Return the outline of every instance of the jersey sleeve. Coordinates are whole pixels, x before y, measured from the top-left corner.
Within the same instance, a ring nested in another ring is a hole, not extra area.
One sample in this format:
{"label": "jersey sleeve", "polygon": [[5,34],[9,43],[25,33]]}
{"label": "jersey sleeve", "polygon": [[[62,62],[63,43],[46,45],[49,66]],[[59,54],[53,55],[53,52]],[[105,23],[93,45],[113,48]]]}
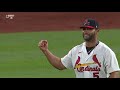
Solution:
{"label": "jersey sleeve", "polygon": [[106,71],[108,74],[115,71],[120,71],[120,70],[119,66],[118,61],[114,52],[111,50],[112,51],[107,51],[105,57],[105,65]]}
{"label": "jersey sleeve", "polygon": [[72,51],[71,49],[68,53],[68,54],[61,58],[61,61],[64,66],[69,69],[72,69],[73,68],[72,63]]}

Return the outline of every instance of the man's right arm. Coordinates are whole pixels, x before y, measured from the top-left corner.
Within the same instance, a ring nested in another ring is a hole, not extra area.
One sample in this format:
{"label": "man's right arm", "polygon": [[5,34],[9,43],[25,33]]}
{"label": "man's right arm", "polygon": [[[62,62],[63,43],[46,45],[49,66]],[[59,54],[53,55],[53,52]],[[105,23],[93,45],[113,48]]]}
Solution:
{"label": "man's right arm", "polygon": [[44,54],[47,58],[51,65],[60,70],[66,69],[64,65],[62,64],[61,60],[62,59],[58,57],[51,53],[48,49],[48,41],[46,40],[41,40],[38,45],[40,49]]}

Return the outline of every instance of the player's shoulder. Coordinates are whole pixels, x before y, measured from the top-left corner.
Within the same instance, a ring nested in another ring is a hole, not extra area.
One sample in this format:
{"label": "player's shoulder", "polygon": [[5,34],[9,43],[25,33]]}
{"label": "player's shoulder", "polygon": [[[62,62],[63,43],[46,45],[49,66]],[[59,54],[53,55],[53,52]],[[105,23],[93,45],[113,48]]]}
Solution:
{"label": "player's shoulder", "polygon": [[113,52],[113,50],[106,44],[100,41],[99,46],[101,48],[106,52]]}
{"label": "player's shoulder", "polygon": [[84,42],[82,43],[77,45],[72,48],[72,50],[80,50],[84,44]]}

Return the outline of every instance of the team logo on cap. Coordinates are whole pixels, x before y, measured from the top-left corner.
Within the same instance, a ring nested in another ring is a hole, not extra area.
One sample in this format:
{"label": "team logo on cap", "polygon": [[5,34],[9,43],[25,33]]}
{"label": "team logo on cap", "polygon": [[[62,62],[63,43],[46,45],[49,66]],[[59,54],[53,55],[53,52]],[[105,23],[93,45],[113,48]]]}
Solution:
{"label": "team logo on cap", "polygon": [[89,23],[88,20],[85,20],[84,25],[90,25],[90,21]]}

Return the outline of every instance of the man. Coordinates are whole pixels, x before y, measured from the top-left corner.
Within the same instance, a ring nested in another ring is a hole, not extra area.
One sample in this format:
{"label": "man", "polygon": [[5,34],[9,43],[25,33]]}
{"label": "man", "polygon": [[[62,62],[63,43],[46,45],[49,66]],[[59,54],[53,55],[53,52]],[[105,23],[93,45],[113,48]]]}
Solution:
{"label": "man", "polygon": [[52,54],[48,49],[48,44],[47,40],[41,40],[38,45],[39,47],[45,55],[50,63],[56,68],[60,70],[66,69],[66,68],[70,69],[74,69],[76,76],[76,78],[119,78],[119,71],[120,71],[117,59],[115,54],[107,45],[100,41],[98,39],[99,25],[97,21],[93,19],[88,18],[83,22],[83,26],[80,27],[81,30],[82,28],[83,37],[85,41],[81,44],[74,47],[69,51],[67,55],[66,55],[62,58],[60,58]]}

